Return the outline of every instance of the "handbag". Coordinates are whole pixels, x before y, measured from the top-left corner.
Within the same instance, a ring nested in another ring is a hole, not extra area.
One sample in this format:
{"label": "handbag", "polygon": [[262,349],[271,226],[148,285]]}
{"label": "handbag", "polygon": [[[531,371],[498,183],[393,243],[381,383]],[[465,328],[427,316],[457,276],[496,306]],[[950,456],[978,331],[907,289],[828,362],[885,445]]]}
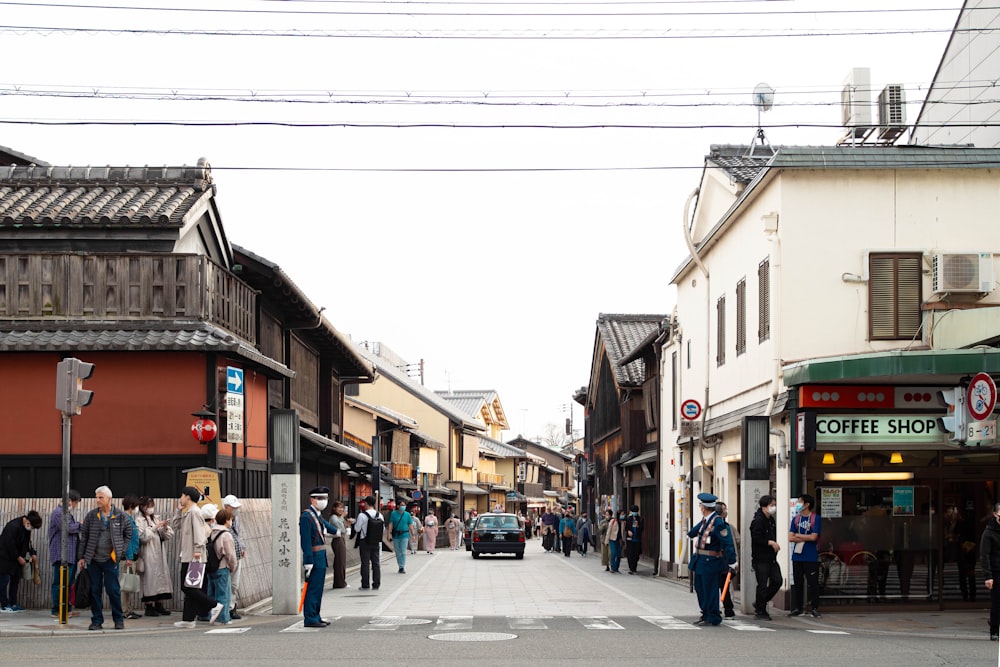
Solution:
{"label": "handbag", "polygon": [[183,583],[183,587],[201,589],[204,579],[205,571],[205,563],[198,561],[193,561],[189,563],[188,570]]}
{"label": "handbag", "polygon": [[145,572],[145,568],[144,561],[141,557],[137,557],[135,561],[135,572],[138,574],[142,574]]}
{"label": "handbag", "polygon": [[33,580],[33,576],[32,563],[28,559],[22,567],[22,573],[23,579],[29,581]]}
{"label": "handbag", "polygon": [[74,588],[73,605],[74,609],[85,609],[91,607],[91,579],[86,568],[81,569],[77,577]]}
{"label": "handbag", "polygon": [[119,577],[120,588],[122,593],[134,593],[139,592],[141,585],[140,577],[134,572],[134,566],[130,566],[126,565],[122,570]]}

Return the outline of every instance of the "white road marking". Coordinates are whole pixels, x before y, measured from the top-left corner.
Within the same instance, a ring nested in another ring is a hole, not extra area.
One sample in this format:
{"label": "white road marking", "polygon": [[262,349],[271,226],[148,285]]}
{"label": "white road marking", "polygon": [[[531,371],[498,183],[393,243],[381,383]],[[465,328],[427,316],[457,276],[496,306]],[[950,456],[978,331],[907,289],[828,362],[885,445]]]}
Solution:
{"label": "white road marking", "polygon": [[317,632],[320,628],[308,628],[304,627],[304,620],[300,620],[292,625],[280,631],[281,632]]}
{"label": "white road marking", "polygon": [[206,634],[240,634],[246,632],[251,628],[247,627],[239,627],[237,628],[221,628],[213,629],[206,631]]}
{"label": "white road marking", "polygon": [[440,616],[436,623],[436,630],[441,631],[457,631],[472,630],[473,616]]}
{"label": "white road marking", "polygon": [[822,630],[807,630],[807,632],[817,634],[840,635],[848,635],[851,633],[844,631]]}
{"label": "white road marking", "polygon": [[530,617],[528,616],[520,616],[518,617],[508,617],[509,627],[513,630],[520,630],[537,629],[544,630],[548,628],[544,619],[550,619],[551,616]]}
{"label": "white road marking", "polygon": [[671,616],[640,616],[640,618],[662,629],[669,630],[699,630],[700,628],[692,624],[675,618]]}
{"label": "white road marking", "polygon": [[578,616],[573,617],[582,624],[586,628],[596,630],[621,630],[625,628],[616,622],[605,616],[596,616],[592,617]]}

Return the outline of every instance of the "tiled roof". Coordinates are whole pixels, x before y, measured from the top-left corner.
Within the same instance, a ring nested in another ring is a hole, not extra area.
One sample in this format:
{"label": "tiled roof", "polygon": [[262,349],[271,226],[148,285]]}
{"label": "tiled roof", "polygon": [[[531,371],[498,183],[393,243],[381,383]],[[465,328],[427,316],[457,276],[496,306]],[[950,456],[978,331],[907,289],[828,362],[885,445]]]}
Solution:
{"label": "tiled roof", "polygon": [[195,167],[78,167],[18,166],[0,167],[0,226],[58,227],[64,225],[78,225],[82,228],[135,226],[179,227],[183,224],[185,216],[206,193],[212,193],[212,179],[209,165],[203,158]]}
{"label": "tiled roof", "polygon": [[20,152],[5,146],[0,146],[0,165],[8,166],[11,165],[32,165],[49,166],[48,163],[40,159]]}
{"label": "tiled roof", "polygon": [[478,447],[481,452],[492,454],[504,458],[509,458],[513,457],[520,458],[526,458],[527,454],[525,450],[520,449],[509,444],[483,436],[478,436]]}
{"label": "tiled roof", "polygon": [[737,182],[748,183],[764,168],[774,155],[774,150],[768,146],[722,145],[711,145],[709,154],[706,158],[706,163],[712,163],[722,168]]}
{"label": "tiled roof", "polygon": [[175,322],[165,325],[161,322],[146,323],[97,321],[92,327],[78,322],[66,324],[66,328],[59,328],[58,323],[37,321],[21,323],[0,322],[0,352],[77,351],[218,351],[237,355],[260,366],[268,368],[285,377],[295,377],[295,372],[233,336],[208,324],[196,322]]}
{"label": "tiled roof", "polygon": [[668,315],[638,314],[600,314],[597,323],[598,333],[602,340],[611,366],[619,386],[641,386],[645,378],[645,367],[641,358],[621,366],[617,363],[628,354],[653,332],[658,331],[660,322]]}

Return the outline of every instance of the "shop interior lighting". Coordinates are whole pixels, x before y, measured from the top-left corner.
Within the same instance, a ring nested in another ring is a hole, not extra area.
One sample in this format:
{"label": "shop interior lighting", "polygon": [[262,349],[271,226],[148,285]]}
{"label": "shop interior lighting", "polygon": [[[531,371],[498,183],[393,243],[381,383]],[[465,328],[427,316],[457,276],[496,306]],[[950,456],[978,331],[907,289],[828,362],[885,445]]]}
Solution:
{"label": "shop interior lighting", "polygon": [[829,472],[824,474],[825,481],[897,481],[910,480],[914,478],[914,472]]}

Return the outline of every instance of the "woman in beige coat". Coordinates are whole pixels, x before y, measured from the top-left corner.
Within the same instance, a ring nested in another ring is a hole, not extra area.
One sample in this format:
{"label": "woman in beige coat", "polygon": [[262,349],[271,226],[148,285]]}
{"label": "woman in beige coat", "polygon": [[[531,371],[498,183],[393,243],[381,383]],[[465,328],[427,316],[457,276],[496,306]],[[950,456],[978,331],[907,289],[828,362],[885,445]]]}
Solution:
{"label": "woman in beige coat", "polygon": [[164,601],[172,599],[172,587],[171,574],[167,561],[167,551],[164,543],[173,538],[173,530],[169,521],[158,518],[155,514],[154,502],[152,498],[145,496],[140,498],[138,506],[139,514],[135,521],[139,536],[140,544],[139,559],[142,564],[140,573],[142,602],[145,606],[145,616],[165,616],[171,613],[164,607]]}

